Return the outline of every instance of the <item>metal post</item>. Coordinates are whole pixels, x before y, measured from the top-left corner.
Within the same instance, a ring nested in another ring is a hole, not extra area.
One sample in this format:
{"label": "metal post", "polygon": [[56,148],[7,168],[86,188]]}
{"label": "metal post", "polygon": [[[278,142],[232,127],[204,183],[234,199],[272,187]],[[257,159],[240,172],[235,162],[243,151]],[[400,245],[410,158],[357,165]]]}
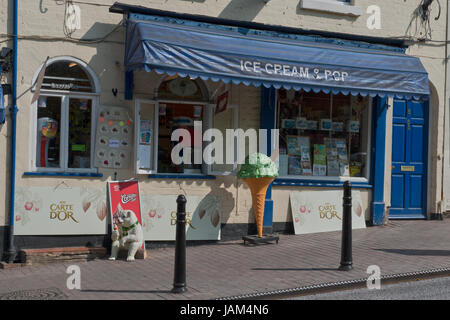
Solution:
{"label": "metal post", "polygon": [[352,207],[351,186],[351,182],[347,180],[344,184],[343,210],[342,231],[342,239],[341,256],[341,260],[339,270],[348,271],[353,269],[352,264]]}
{"label": "metal post", "polygon": [[176,201],[177,203],[177,213],[176,236],[175,261],[174,282],[173,286],[172,293],[182,293],[187,291],[186,284],[186,211],[185,209],[187,200],[184,195],[179,195]]}

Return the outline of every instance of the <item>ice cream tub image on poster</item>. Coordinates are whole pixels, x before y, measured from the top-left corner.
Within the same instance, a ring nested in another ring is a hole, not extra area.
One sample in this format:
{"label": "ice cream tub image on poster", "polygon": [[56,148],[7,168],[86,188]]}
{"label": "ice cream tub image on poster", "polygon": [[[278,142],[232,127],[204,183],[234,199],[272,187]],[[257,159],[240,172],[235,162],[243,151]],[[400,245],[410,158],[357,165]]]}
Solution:
{"label": "ice cream tub image on poster", "polygon": [[15,202],[15,227],[14,231],[15,235],[74,235],[103,234],[107,234],[106,203],[106,189],[101,189],[72,187],[65,185],[59,185],[55,187],[21,186],[16,187]]}
{"label": "ice cream tub image on poster", "polygon": [[[146,241],[170,241],[175,240],[176,234],[177,210],[177,202],[176,204],[177,195],[167,195],[141,194],[141,200],[144,237]],[[196,196],[186,195],[186,240],[220,240],[221,220],[221,201],[219,197],[214,195],[209,194],[205,196]]]}
{"label": "ice cream tub image on poster", "polygon": [[[330,190],[322,191],[305,191],[291,192],[290,197],[291,211],[295,234],[303,234],[323,232],[336,231],[342,230],[343,204],[343,190]],[[360,192],[359,190],[352,190],[352,229],[360,229],[366,227],[365,218]]]}

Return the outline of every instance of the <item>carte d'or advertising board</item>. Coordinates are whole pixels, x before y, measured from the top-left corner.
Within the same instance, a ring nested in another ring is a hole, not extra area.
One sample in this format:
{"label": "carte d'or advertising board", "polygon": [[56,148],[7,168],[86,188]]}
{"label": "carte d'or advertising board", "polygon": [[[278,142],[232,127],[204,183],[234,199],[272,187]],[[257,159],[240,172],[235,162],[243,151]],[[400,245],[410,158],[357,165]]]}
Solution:
{"label": "carte d'or advertising board", "polygon": [[[302,234],[335,231],[342,230],[343,204],[343,190],[321,190],[319,191],[305,191],[291,192],[290,197],[292,217],[294,226],[295,234]],[[359,190],[352,190],[352,229],[366,228],[365,217],[360,192]]]}
{"label": "carte d'or advertising board", "polygon": [[[168,241],[175,240],[177,215],[177,202],[176,204],[177,195],[165,195],[141,194],[142,213],[144,234],[145,240],[152,241]],[[220,240],[221,202],[219,197],[210,194],[205,196],[186,196],[186,240]]]}
{"label": "carte d'or advertising board", "polygon": [[72,235],[107,234],[107,219],[106,194],[105,189],[101,189],[70,187],[63,185],[59,185],[56,187],[39,187],[35,186],[23,187],[16,187],[15,202],[15,227],[14,231],[15,235]]}

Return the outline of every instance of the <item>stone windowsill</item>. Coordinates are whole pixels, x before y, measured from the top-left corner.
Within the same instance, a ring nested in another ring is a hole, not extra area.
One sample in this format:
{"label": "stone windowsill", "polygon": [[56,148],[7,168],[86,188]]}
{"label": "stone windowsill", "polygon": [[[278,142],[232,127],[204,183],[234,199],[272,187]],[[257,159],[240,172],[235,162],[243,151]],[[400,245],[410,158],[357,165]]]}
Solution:
{"label": "stone windowsill", "polygon": [[360,7],[356,6],[350,4],[337,1],[329,0],[302,0],[300,7],[302,9],[312,10],[332,13],[346,15],[354,16],[358,16],[362,15],[362,11]]}

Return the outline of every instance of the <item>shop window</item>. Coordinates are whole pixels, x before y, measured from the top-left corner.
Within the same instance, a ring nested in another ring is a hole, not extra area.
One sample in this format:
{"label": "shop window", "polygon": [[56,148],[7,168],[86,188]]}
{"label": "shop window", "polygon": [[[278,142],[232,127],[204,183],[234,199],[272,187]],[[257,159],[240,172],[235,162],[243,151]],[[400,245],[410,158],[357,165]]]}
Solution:
{"label": "shop window", "polygon": [[[225,132],[225,127],[234,129],[233,122],[235,118],[233,110],[237,110],[236,106],[230,107],[226,111],[215,113],[216,104],[209,104],[208,92],[204,83],[198,79],[183,78],[175,76],[169,76],[163,80],[158,90],[158,100],[153,101],[140,99],[136,100],[135,122],[137,126],[135,127],[136,147],[135,153],[136,165],[136,172],[142,174],[230,174],[233,170],[233,165],[227,166],[207,165],[204,160],[203,151],[207,144],[201,139],[206,129],[213,128],[215,123],[219,126],[218,130]],[[184,152],[190,152],[190,163],[185,162],[175,163],[172,159],[172,151],[184,138],[180,137],[178,141],[172,141],[172,135],[176,129],[185,129],[190,135],[189,145],[177,154],[184,156]],[[201,127],[197,124],[201,121]]]}
{"label": "shop window", "polygon": [[38,100],[33,106],[36,127],[34,137],[35,151],[32,166],[36,171],[65,172],[87,172],[94,171],[92,163],[93,151],[93,138],[95,134],[94,122],[92,120],[95,114],[95,106],[98,98],[94,94],[95,88],[90,76],[78,60],[57,60],[46,66],[44,79]]}
{"label": "shop window", "polygon": [[279,144],[280,148],[279,169],[280,177],[289,177],[313,179],[320,179],[363,178],[368,179],[369,171],[370,117],[371,99],[367,97],[336,94],[329,94],[279,89],[277,99],[277,125],[280,130],[280,137]]}

